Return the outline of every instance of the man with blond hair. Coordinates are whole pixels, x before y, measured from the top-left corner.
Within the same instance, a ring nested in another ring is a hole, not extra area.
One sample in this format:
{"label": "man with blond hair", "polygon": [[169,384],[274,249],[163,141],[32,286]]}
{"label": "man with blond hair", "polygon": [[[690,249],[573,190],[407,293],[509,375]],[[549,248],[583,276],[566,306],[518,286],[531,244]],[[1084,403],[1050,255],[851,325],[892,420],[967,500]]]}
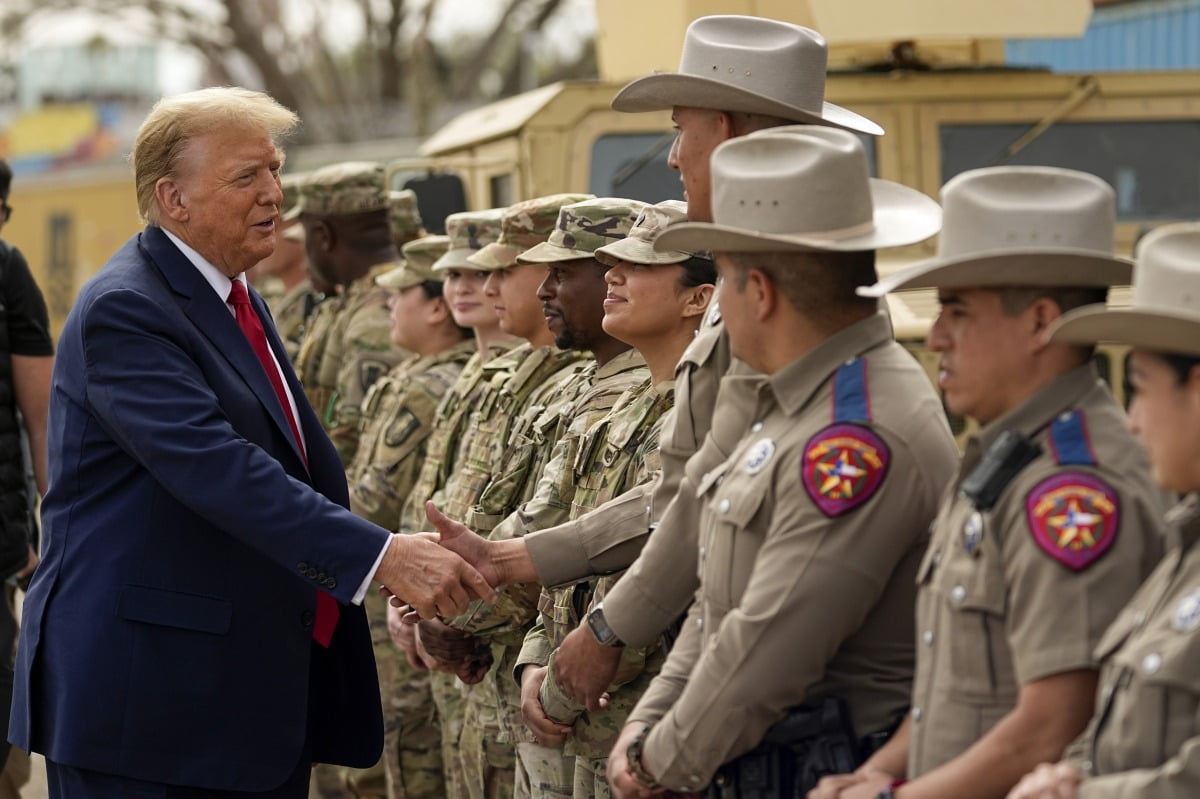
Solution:
{"label": "man with blond hair", "polygon": [[260,297],[246,288],[243,272],[274,251],[281,200],[279,139],[296,125],[296,116],[262,93],[222,87],[161,99],[140,128],[132,154],[139,209],[149,226],[123,246],[82,290],[64,326],[53,378],[48,427],[50,489],[43,502],[44,556],[26,600],[10,732],[14,744],[46,755],[50,797],[219,796],[305,797],[312,762],[368,766],[378,758],[381,745],[380,705],[367,623],[360,604],[374,578],[426,615],[458,613],[473,596],[493,593],[479,574],[428,540],[397,536],[350,513],[342,465],[300,388]]}

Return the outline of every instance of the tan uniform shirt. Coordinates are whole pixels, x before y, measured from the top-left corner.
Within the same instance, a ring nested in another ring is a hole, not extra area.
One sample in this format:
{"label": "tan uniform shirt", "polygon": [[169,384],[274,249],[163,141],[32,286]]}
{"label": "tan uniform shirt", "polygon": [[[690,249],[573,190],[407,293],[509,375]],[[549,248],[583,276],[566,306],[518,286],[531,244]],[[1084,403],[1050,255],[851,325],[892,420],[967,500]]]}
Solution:
{"label": "tan uniform shirt", "polygon": [[700,588],[678,643],[630,720],[655,724],[645,743],[646,760],[660,770],[655,776],[671,790],[695,791],[708,783],[718,767],[754,747],[788,708],[831,693],[847,700],[858,735],[874,734],[896,722],[908,704],[913,656],[914,579],[942,488],[953,472],[957,452],[939,402],[920,366],[891,338],[888,318],[878,313],[835,334],[799,360],[763,381],[756,417],[731,457],[699,482],[694,497],[703,504],[698,552]]}
{"label": "tan uniform shirt", "polygon": [[1071,748],[1071,759],[1087,777],[1078,789],[1079,799],[1113,799],[1129,797],[1153,797],[1157,799],[1192,799],[1200,795],[1200,545],[1200,496],[1192,493],[1168,513],[1168,554],[1103,636],[1096,653],[1103,663],[1096,713],[1088,730]]}
{"label": "tan uniform shirt", "polygon": [[[919,577],[918,626],[918,666],[914,686],[908,776],[916,777],[960,755],[1016,706],[1020,685],[1066,671],[1098,667],[1092,653],[1101,635],[1161,555],[1162,497],[1151,481],[1145,454],[1126,428],[1124,415],[1090,365],[1069,371],[968,441],[957,480],[948,488]],[[990,511],[980,512],[957,490],[998,436],[1009,429],[1037,441],[1043,451],[1009,483]],[[1090,459],[1097,464],[1063,462]]]}

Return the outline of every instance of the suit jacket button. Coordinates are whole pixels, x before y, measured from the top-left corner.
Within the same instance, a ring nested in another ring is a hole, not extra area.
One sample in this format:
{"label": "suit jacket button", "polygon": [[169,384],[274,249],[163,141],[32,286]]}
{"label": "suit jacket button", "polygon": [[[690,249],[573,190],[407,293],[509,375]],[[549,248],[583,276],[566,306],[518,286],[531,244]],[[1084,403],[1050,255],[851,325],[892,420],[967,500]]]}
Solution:
{"label": "suit jacket button", "polygon": [[302,575],[306,575],[308,570],[308,564],[304,562],[297,563],[298,572]]}
{"label": "suit jacket button", "polygon": [[330,576],[325,583],[326,587],[332,590],[336,588],[337,584],[336,580]]}
{"label": "suit jacket button", "polygon": [[326,574],[323,572],[319,572],[316,576],[316,578],[321,585],[324,585],[326,580]]}
{"label": "suit jacket button", "polygon": [[303,627],[307,628],[312,626],[314,622],[314,612],[306,610],[301,613],[301,622]]}

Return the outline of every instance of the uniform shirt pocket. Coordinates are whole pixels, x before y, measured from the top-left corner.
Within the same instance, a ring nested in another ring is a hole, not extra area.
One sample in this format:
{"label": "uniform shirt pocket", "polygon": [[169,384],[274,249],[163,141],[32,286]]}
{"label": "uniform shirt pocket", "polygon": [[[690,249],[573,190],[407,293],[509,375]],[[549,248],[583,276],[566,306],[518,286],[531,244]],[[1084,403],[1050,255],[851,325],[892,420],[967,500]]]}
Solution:
{"label": "uniform shirt pocket", "polygon": [[749,485],[732,475],[714,494],[710,509],[712,516],[710,551],[701,553],[705,564],[706,592],[719,606],[727,609],[735,606],[744,592],[763,542],[764,530],[754,524],[755,518],[760,512],[766,494],[764,481],[757,481],[758,485]]}
{"label": "uniform shirt pocket", "polygon": [[1200,636],[1195,632],[1180,632],[1169,628],[1147,631],[1113,656],[1114,663],[1119,670],[1110,716],[1099,737],[1098,755],[1101,772],[1156,767],[1179,751],[1184,742],[1200,733],[1196,724],[1200,685],[1196,677],[1197,665],[1200,661]]}
{"label": "uniform shirt pocket", "polygon": [[936,589],[947,608],[947,630],[952,679],[951,693],[967,701],[995,700],[1000,693],[1015,693],[1012,686],[1003,686],[997,660],[1008,660],[1004,621],[1005,593],[1003,581],[986,562],[959,554],[949,557],[935,579]]}

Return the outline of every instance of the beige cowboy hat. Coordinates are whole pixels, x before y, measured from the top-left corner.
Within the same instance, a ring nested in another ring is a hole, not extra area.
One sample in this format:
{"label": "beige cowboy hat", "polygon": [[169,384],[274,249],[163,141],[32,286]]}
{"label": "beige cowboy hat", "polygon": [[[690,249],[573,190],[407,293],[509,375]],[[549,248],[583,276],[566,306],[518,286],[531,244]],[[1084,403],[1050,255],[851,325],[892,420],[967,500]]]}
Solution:
{"label": "beige cowboy hat", "polygon": [[876,297],[901,289],[1026,286],[1101,287],[1129,284],[1133,263],[1114,254],[1115,198],[1112,188],[1100,178],[1084,172],[1053,167],[1007,166],[966,171],[947,182],[941,192],[944,220],[935,257],[910,266],[857,291],[861,296]]}
{"label": "beige cowboy hat", "polygon": [[1181,223],[1162,226],[1144,237],[1138,246],[1133,274],[1133,294],[1129,308],[1112,308],[1102,305],[1087,306],[1064,314],[1049,331],[1051,340],[1078,343],[1116,342],[1161,352],[1200,356],[1200,223]]}
{"label": "beige cowboy hat", "polygon": [[655,239],[656,250],[749,252],[814,251],[862,251],[913,244],[936,234],[942,221],[939,205],[922,193],[893,182],[869,178],[866,154],[857,136],[842,130],[809,126],[791,128],[769,130],[723,142],[713,153],[711,164],[714,223],[688,222],[672,225]]}
{"label": "beige cowboy hat", "polygon": [[768,115],[803,123],[836,127],[873,135],[885,133],[879,125],[852,111],[824,101],[828,49],[824,38],[817,32],[798,25],[759,17],[732,15],[716,15],[697,18],[687,28],[678,72],[657,73],[632,81],[620,90],[610,104],[615,111],[642,112],[684,106]]}

